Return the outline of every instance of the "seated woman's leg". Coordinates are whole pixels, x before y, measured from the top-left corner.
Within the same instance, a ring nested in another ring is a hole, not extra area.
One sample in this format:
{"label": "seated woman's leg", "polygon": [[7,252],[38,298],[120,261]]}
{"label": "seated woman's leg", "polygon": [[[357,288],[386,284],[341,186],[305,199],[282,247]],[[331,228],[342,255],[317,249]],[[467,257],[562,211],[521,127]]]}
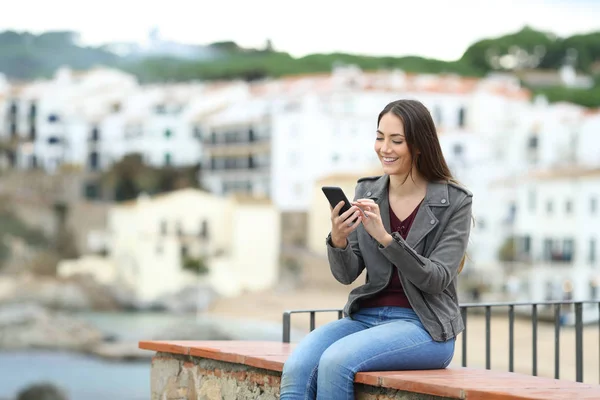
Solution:
{"label": "seated woman's leg", "polygon": [[316,329],[307,335],[297,346],[284,365],[281,381],[280,394],[280,400],[312,399],[316,399],[317,373],[317,367],[322,354],[331,344],[344,337],[366,329],[368,326],[358,320],[347,318],[331,322]]}
{"label": "seated woman's leg", "polygon": [[390,315],[388,321],[384,316],[380,324],[369,329],[358,332],[343,338],[334,343],[323,353],[318,365],[317,397],[332,400],[349,400],[354,399],[354,377],[357,372],[374,371],[440,369],[448,366],[454,354],[454,339],[444,342],[437,342],[432,339],[412,310],[398,308],[390,313],[401,314],[397,316]]}

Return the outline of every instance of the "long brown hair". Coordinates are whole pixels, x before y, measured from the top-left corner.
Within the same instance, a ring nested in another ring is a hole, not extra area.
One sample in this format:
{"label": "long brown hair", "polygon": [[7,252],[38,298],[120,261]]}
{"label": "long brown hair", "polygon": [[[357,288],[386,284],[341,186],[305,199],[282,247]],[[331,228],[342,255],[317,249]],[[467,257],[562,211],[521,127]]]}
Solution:
{"label": "long brown hair", "polygon": [[[378,116],[377,126],[384,115],[391,113],[399,118],[403,122],[405,140],[413,161],[420,174],[429,182],[443,181],[458,184],[457,180],[453,176],[448,166],[442,151],[434,121],[428,109],[420,102],[416,100],[406,99],[402,99],[391,102],[385,106]],[[462,270],[466,260],[466,253],[462,259],[458,270],[459,274]],[[413,165],[405,179],[411,175]]]}

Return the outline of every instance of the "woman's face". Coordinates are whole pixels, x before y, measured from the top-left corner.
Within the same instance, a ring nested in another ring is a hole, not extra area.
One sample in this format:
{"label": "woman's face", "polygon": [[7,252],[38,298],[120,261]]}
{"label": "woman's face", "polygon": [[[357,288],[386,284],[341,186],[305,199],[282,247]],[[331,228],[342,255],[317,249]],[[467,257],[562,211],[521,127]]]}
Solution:
{"label": "woman's face", "polygon": [[383,115],[379,123],[377,131],[377,135],[374,148],[386,174],[391,175],[405,175],[409,173],[413,161],[407,144],[406,143],[403,124],[400,118],[390,112]]}

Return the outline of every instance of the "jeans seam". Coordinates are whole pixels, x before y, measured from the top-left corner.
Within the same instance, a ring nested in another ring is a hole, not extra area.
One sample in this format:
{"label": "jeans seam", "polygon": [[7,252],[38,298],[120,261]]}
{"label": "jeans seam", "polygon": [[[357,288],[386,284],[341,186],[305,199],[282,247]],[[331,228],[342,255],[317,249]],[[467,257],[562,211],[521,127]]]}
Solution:
{"label": "jeans seam", "polygon": [[442,369],[447,367],[453,358],[454,356],[455,345],[453,345],[453,348],[451,353],[449,357],[443,362],[441,367]]}
{"label": "jeans seam", "polygon": [[311,400],[309,397],[310,392],[311,384],[318,369],[318,363],[317,366],[314,367],[309,376],[309,379],[308,379],[306,388],[305,393],[305,400]]}

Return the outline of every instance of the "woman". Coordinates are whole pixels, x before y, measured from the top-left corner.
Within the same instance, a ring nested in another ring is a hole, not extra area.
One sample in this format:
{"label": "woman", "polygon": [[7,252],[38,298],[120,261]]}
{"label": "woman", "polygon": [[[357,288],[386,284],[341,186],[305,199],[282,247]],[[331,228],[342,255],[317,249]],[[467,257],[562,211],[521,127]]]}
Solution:
{"label": "woman", "polygon": [[344,310],[345,318],[319,327],[304,338],[284,365],[281,386],[281,399],[354,399],[354,377],[357,372],[391,370],[440,369],[448,366],[454,354],[455,338],[464,328],[456,293],[456,278],[463,264],[470,231],[472,194],[457,184],[450,172],[442,153],[434,123],[428,110],[419,101],[401,100],[388,104],[379,115],[374,149],[384,169],[384,176],[358,179],[352,208],[339,216],[342,202],[331,210],[332,229],[326,241],[331,272],[341,284],[352,284],[366,267],[366,283],[352,290]]}

